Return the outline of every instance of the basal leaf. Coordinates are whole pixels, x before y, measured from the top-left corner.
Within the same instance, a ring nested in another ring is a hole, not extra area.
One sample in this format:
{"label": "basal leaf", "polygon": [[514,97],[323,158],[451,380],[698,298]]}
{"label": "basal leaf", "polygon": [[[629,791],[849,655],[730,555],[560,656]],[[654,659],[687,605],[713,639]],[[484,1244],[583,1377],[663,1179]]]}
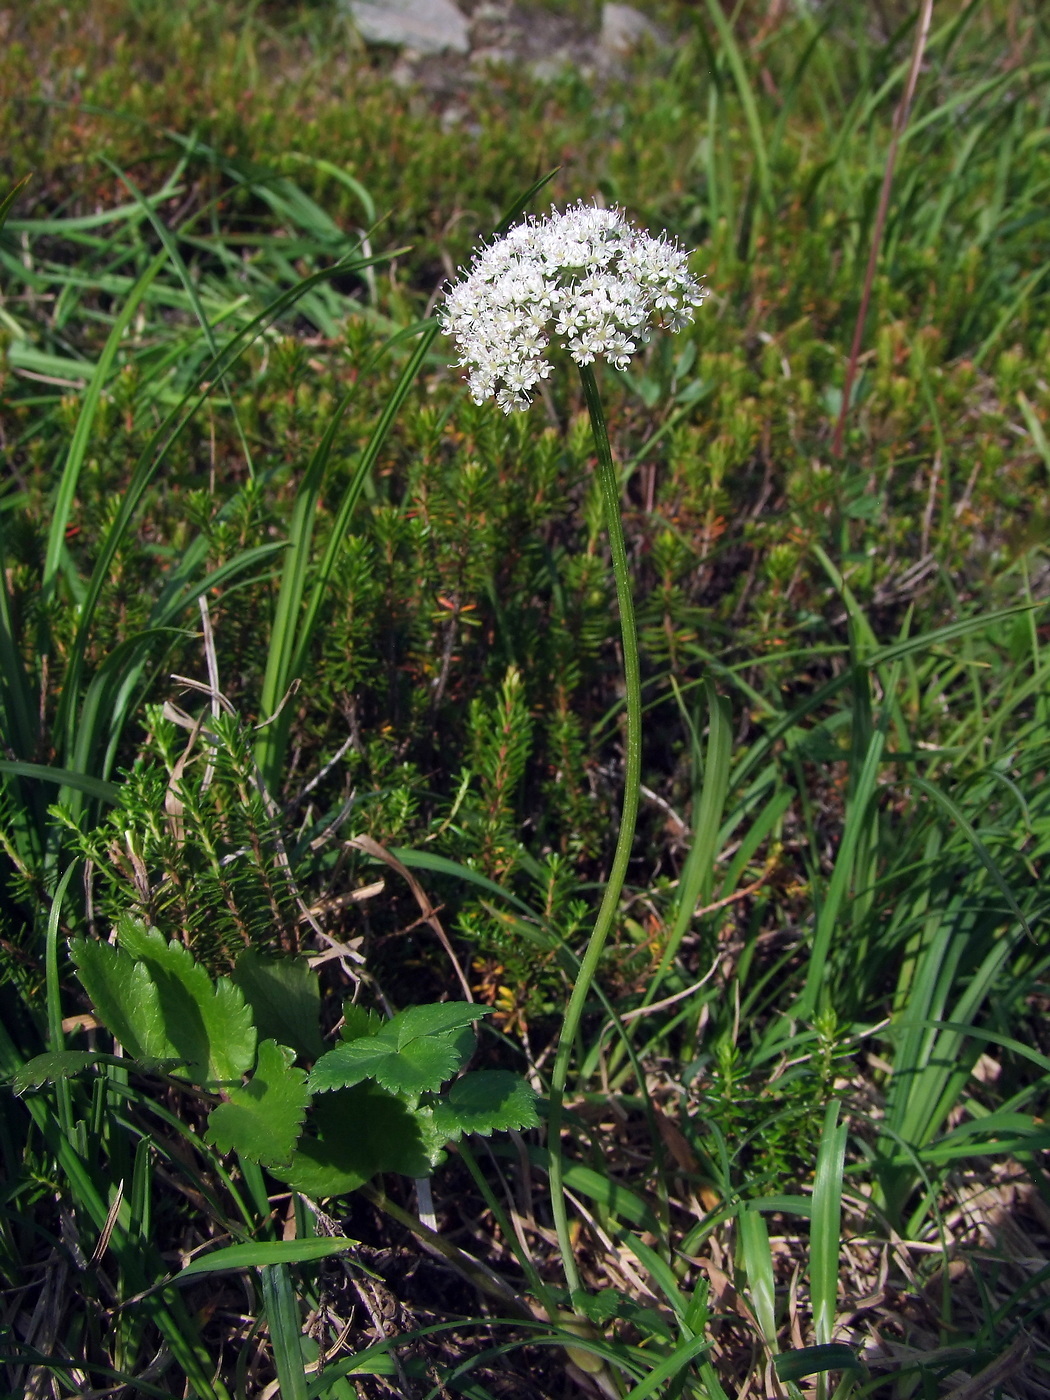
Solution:
{"label": "basal leaf", "polygon": [[401,1047],[394,1022],[389,1022],[377,1035],[364,1037],[336,1047],[321,1058],[314,1067],[309,1081],[311,1090],[321,1092],[352,1086],[368,1079],[373,1079],[392,1092],[416,1094],[436,1089],[454,1074],[460,1062],[460,1052],[452,1034],[430,1035],[411,1039]]}
{"label": "basal leaf", "polygon": [[385,1023],[377,1013],[347,1001],[343,1007],[343,1024],[340,1028],[340,1037],[345,1042],[351,1042],[365,1036],[374,1036],[382,1029]]}
{"label": "basal leaf", "polygon": [[[413,1095],[437,1089],[456,1072],[460,1064],[460,1051],[452,1035],[435,1035],[411,1040],[401,1048],[377,1059],[369,1075],[390,1092]],[[363,1047],[367,1042],[355,1042]]]}
{"label": "basal leaf", "polygon": [[272,1174],[291,1188],[314,1200],[349,1194],[359,1188],[375,1174],[359,1170],[352,1159],[347,1161],[337,1147],[311,1135],[301,1137],[288,1165],[272,1169]]}
{"label": "basal leaf", "polygon": [[99,1058],[98,1053],[91,1051],[61,1051],[37,1055],[24,1064],[12,1077],[12,1087],[15,1094],[20,1095],[30,1089],[74,1075],[96,1064]]}
{"label": "basal leaf", "polygon": [[534,1091],[521,1077],[508,1071],[482,1071],[465,1074],[451,1086],[447,1096],[434,1110],[436,1124],[451,1138],[458,1137],[461,1132],[487,1134],[498,1130],[531,1128],[538,1124]]}
{"label": "basal leaf", "polygon": [[155,987],[163,1031],[172,1050],[152,1054],[168,1054],[188,1061],[190,1077],[203,1084],[238,1082],[254,1061],[257,1037],[249,1009],[240,990],[224,977],[213,983],[206,970],[194,961],[186,947],[174,941],[168,943],[157,929],[148,929],[141,921],[124,914],[117,922],[117,936],[122,949],[134,960],[136,968],[144,968]]}
{"label": "basal leaf", "polygon": [[472,1003],[451,1002],[413,1007],[395,1015],[389,1023],[389,1028],[396,1032],[399,1048],[418,1038],[438,1035],[470,1024],[491,1013],[492,1008],[480,1007]]}
{"label": "basal leaf", "polygon": [[248,1003],[258,1035],[289,1046],[312,1062],[321,1056],[324,1049],[320,1034],[320,987],[317,975],[303,959],[267,957],[247,948],[238,958],[231,980],[240,990]]}
{"label": "basal leaf", "polygon": [[[130,1063],[127,1058],[93,1051],[59,1051],[45,1053],[34,1057],[23,1065],[11,1078],[13,1093],[20,1095],[31,1089],[77,1075],[87,1069],[105,1066],[113,1066],[126,1071]],[[179,1067],[179,1061],[174,1059],[153,1059],[149,1057],[136,1057],[135,1066],[138,1070],[159,1075],[171,1073]]]}
{"label": "basal leaf", "polygon": [[412,1008],[400,1013],[374,1031],[360,1008],[345,1007],[344,1042],[317,1061],[310,1079],[311,1090],[322,1092],[351,1086],[371,1078],[390,1091],[412,1095],[435,1090],[458,1071],[470,1050],[470,1040],[459,1033],[490,1010],[470,1003],[446,1003]]}
{"label": "basal leaf", "polygon": [[70,944],[71,957],[77,969],[79,979],[101,1021],[130,1055],[136,1058],[175,1059],[184,1058],[168,1036],[158,990],[145,964],[136,962],[127,952],[99,940],[75,939]]}
{"label": "basal leaf", "polygon": [[222,1152],[235,1151],[268,1167],[278,1167],[290,1161],[299,1136],[309,1100],[305,1072],[293,1065],[276,1041],[268,1039],[260,1043],[256,1068],[248,1084],[230,1090],[229,1099],[213,1110],[208,1121],[207,1137]]}
{"label": "basal leaf", "polygon": [[310,1129],[300,1140],[289,1165],[274,1173],[293,1188],[315,1199],[344,1194],[354,1190],[381,1171],[394,1171],[410,1176],[424,1176],[430,1171],[430,1159],[417,1116],[399,1099],[387,1093],[374,1084],[368,1083],[327,1094],[312,1105]]}

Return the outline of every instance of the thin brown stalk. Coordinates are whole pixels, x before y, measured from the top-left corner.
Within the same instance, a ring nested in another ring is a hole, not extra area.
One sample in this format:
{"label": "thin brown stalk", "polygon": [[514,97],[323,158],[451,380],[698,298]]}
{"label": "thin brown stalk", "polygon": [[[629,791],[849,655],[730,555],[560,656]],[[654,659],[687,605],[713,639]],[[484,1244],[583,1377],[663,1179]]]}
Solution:
{"label": "thin brown stalk", "polygon": [[894,116],[891,138],[874,226],[860,305],[858,311],[839,413],[832,444],[832,455],[841,458],[845,425],[862,344],[870,297],[881,246],[899,143],[907,124],[932,20],[933,0],[923,0],[916,31],[914,47],[904,90]]}

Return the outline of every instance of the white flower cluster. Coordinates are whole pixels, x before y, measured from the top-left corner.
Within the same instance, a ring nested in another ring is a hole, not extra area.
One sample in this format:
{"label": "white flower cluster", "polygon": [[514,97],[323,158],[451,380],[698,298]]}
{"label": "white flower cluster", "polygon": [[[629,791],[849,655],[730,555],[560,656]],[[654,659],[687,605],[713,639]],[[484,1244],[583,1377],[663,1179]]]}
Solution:
{"label": "white flower cluster", "polygon": [[587,365],[601,355],[623,370],[640,344],[648,340],[652,323],[677,331],[690,320],[706,293],[687,268],[687,253],[665,238],[655,238],[632,227],[620,211],[578,204],[547,218],[527,220],[478,253],[466,277],[450,289],[440,316],[444,330],[456,340],[473,398],[479,404],[492,395],[507,413],[529,407],[531,389],[552,370],[545,356],[552,335],[562,338],[576,364]]}

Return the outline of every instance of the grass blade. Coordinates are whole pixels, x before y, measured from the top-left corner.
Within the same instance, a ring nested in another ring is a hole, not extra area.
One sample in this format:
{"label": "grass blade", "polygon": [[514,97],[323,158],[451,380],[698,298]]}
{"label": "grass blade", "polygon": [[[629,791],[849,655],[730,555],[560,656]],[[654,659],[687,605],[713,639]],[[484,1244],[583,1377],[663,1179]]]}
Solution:
{"label": "grass blade", "polygon": [[755,97],[740,50],[728,21],[718,0],[707,0],[708,13],[718,33],[743,107],[755,161],[755,175],[763,204],[768,214],[773,212],[773,201],[765,136]]}
{"label": "grass blade", "polygon": [[[306,656],[317,623],[327,586],[345,542],[353,512],[367,478],[373,467],[385,440],[439,330],[437,321],[432,319],[421,324],[422,334],[415,350],[406,363],[396,385],[387,400],[370,438],[358,461],[354,473],[341,501],[332,529],[288,663],[288,675],[296,675],[305,664]],[[276,760],[270,755],[269,761],[272,765]]]}
{"label": "grass blade", "polygon": [[286,1266],[291,1263],[311,1262],[329,1257],[355,1247],[358,1241],[344,1237],[311,1237],[311,1238],[280,1241],[264,1241],[226,1246],[199,1256],[170,1278],[166,1283],[181,1284],[203,1274],[232,1271],[257,1267],[261,1269]]}
{"label": "grass blade", "polygon": [[85,458],[102,392],[108,380],[122,340],[141,301],[168,258],[166,250],[153,259],[134,285],[113,326],[86,391],[62,472],[51,517],[42,580],[42,590],[45,598],[49,595],[62,562],[65,545],[65,535],[81,469]]}
{"label": "grass blade", "polygon": [[[312,457],[296,495],[288,537],[284,568],[268,649],[266,670],[260,700],[260,708],[263,719],[274,715],[295,677],[291,663],[305,653],[305,638],[301,643],[296,626],[305,590],[315,518],[328,462],[337,433],[353,395],[353,389],[342,397],[333,412],[325,432]],[[256,757],[263,780],[271,791],[277,786],[280,762],[283,755],[283,733],[288,725],[279,720],[266,726],[257,743]]]}
{"label": "grass blade", "polygon": [[288,1267],[284,1264],[269,1264],[260,1270],[263,1299],[271,1340],[282,1400],[307,1400],[308,1392],[301,1345],[302,1325]]}
{"label": "grass blade", "polygon": [[30,174],[26,174],[11,187],[0,202],[0,229],[2,229],[7,221],[10,212],[18,197],[32,178]]}
{"label": "grass blade", "polygon": [[775,1352],[777,1335],[775,1316],[775,1285],[772,1256],[767,1225],[760,1211],[749,1205],[742,1208],[737,1214],[737,1228],[744,1268],[747,1276],[749,1299],[766,1345],[771,1352]]}
{"label": "grass blade", "polygon": [[0,760],[0,771],[55,784],[82,792],[105,802],[115,805],[119,799],[119,790],[116,785],[86,774],[63,768],[14,760]]}
{"label": "grass blade", "polygon": [[703,780],[695,807],[693,839],[681,876],[672,929],[658,968],[647,990],[646,1001],[654,1000],[659,986],[692,922],[697,904],[701,899],[709,900],[723,810],[728,790],[732,747],[731,711],[728,702],[718,694],[712,682],[708,679],[707,692],[710,721]]}
{"label": "grass blade", "polygon": [[548,185],[559,172],[561,167],[557,166],[540,178],[531,186],[512,204],[496,227],[493,231],[493,238],[497,239],[502,237],[517,223],[536,195]]}
{"label": "grass blade", "polygon": [[670,1355],[652,1369],[647,1377],[626,1393],[624,1400],[643,1400],[654,1393],[664,1382],[673,1378],[681,1372],[699,1356],[713,1347],[714,1343],[701,1335],[679,1344]]}
{"label": "grass blade", "polygon": [[813,1193],[809,1270],[815,1332],[819,1345],[830,1343],[837,1307],[841,1214],[841,1196],[848,1124],[838,1122],[840,1102],[833,1100],[827,1106],[819,1147]]}
{"label": "grass blade", "polygon": [[975,829],[957,804],[935,784],[915,776],[911,780],[914,786],[943,809],[966,838],[981,863],[1006,901],[1011,911],[1030,939],[1034,939],[1034,934],[1022,910],[996,862]]}
{"label": "grass blade", "polygon": [[863,1367],[853,1348],[845,1343],[829,1343],[810,1347],[800,1348],[778,1356],[774,1363],[778,1379],[788,1384],[797,1382],[814,1375],[822,1376],[829,1371],[863,1371]]}
{"label": "grass blade", "polygon": [[99,552],[81,608],[77,633],[71,647],[55,728],[69,751],[74,747],[75,707],[78,702],[79,682],[97,607],[117,550],[147,489],[183,431],[211,392],[211,385],[236,362],[263,332],[313,287],[332,278],[384,260],[378,257],[366,259],[351,258],[305,278],[279,295],[226,343],[222,350],[197,372],[191,387],[156,430],[137,461],[119,509]]}
{"label": "grass blade", "polygon": [[861,849],[871,817],[874,795],[885,742],[884,715],[882,724],[872,735],[854,793],[848,807],[842,838],[831,877],[817,917],[807,970],[806,981],[796,1008],[796,1015],[802,1019],[809,1019],[815,1013],[826,976],[829,956],[840,913],[854,877],[855,858]]}

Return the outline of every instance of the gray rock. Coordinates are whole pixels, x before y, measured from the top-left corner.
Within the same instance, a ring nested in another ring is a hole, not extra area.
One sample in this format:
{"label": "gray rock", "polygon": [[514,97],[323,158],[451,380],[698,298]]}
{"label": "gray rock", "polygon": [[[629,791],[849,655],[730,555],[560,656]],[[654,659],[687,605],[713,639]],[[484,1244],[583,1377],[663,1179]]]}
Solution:
{"label": "gray rock", "polygon": [[407,47],[420,54],[436,54],[447,51],[464,54],[470,51],[467,19],[451,0],[343,0],[354,24],[366,42]]}
{"label": "gray rock", "polygon": [[660,43],[663,37],[656,25],[644,14],[630,5],[619,3],[605,3],[603,7],[599,43],[602,50],[609,55],[624,55],[644,41]]}

